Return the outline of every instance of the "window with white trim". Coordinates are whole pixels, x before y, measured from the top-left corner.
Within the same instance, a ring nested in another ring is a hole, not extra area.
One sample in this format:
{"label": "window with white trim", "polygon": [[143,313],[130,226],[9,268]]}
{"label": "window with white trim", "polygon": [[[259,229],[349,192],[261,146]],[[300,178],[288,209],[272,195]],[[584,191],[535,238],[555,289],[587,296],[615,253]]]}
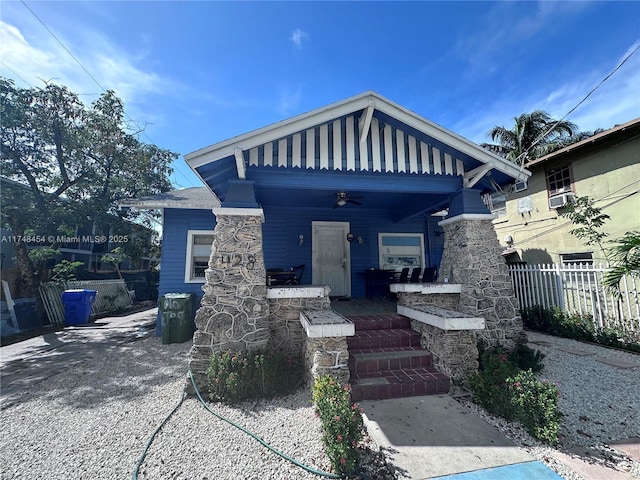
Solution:
{"label": "window with white trim", "polygon": [[379,255],[379,265],[381,269],[395,270],[400,271],[404,267],[424,267],[425,263],[424,254],[424,238],[423,234],[406,233],[379,233],[378,237]]}
{"label": "window with white trim", "polygon": [[185,267],[185,283],[205,283],[205,270],[207,269],[211,251],[211,247],[213,240],[213,231],[201,230],[189,230],[187,233],[187,249]]}

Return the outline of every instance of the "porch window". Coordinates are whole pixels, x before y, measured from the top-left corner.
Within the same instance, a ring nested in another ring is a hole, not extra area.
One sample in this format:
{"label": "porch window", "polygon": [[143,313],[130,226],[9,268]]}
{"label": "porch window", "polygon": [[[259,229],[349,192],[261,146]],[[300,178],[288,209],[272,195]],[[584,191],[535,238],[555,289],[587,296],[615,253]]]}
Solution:
{"label": "porch window", "polygon": [[205,283],[205,270],[207,269],[213,240],[213,231],[199,230],[189,230],[187,237],[187,249],[185,267],[185,283]]}
{"label": "porch window", "polygon": [[572,178],[570,166],[566,166],[559,168],[548,170],[546,173],[547,188],[549,197],[573,191],[572,186]]}
{"label": "porch window", "polygon": [[398,271],[405,267],[417,267],[421,268],[425,265],[424,256],[424,238],[423,234],[406,233],[379,233],[378,237],[379,257],[379,264],[381,269],[397,270]]}

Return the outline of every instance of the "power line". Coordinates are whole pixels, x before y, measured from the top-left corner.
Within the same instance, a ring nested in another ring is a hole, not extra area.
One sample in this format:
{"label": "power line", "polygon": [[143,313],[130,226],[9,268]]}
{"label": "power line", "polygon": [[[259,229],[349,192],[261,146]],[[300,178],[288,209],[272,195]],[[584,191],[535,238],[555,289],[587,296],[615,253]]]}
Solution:
{"label": "power line", "polygon": [[22,77],[14,70],[2,61],[0,59],[0,64],[1,64],[11,72],[15,75],[26,84],[30,87],[33,88],[33,86],[27,81]]}
{"label": "power line", "polygon": [[[66,46],[45,23],[27,4],[25,0],[21,0],[21,2],[27,9],[42,25],[56,41],[69,55],[82,69],[103,92],[107,91],[80,61]],[[142,135],[144,135],[151,144],[155,145],[155,143],[144,130],[141,130]],[[137,122],[128,115],[125,110],[124,113],[128,120],[137,125]],[[188,183],[189,181],[185,174],[176,168],[174,168],[174,171],[178,171]],[[8,67],[6,67],[14,73],[13,70]],[[17,73],[15,74],[24,81]],[[28,85],[30,84],[25,81]],[[180,186],[182,185],[176,184]]]}
{"label": "power line", "polygon": [[[638,44],[635,49],[631,52],[607,75],[594,87],[572,108],[559,120],[556,121],[548,130],[543,133],[522,153],[513,161],[520,164],[522,170],[524,163],[524,159],[529,152],[534,147],[552,131],[554,130],[557,125],[563,121],[583,103],[603,84],[627,62],[640,48],[640,44]],[[520,162],[521,158],[523,162]]]}

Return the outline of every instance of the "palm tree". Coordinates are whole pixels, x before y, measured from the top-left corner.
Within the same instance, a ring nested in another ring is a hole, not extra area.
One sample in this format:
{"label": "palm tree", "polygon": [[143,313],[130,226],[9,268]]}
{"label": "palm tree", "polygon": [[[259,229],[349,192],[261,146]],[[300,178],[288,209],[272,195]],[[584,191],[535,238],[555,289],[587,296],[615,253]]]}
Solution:
{"label": "palm tree", "polygon": [[623,237],[617,240],[617,244],[610,250],[610,256],[614,261],[614,265],[610,271],[605,274],[603,283],[608,290],[615,295],[620,296],[620,282],[625,275],[640,276],[640,231],[632,231],[626,233]]}
{"label": "palm tree", "polygon": [[531,113],[524,113],[514,118],[515,123],[512,129],[501,126],[497,126],[491,129],[488,134],[496,144],[482,144],[483,147],[503,156],[512,162],[522,164],[551,152],[563,145],[566,139],[573,136],[577,131],[577,125],[567,121],[557,121],[550,117],[546,111],[536,110]]}

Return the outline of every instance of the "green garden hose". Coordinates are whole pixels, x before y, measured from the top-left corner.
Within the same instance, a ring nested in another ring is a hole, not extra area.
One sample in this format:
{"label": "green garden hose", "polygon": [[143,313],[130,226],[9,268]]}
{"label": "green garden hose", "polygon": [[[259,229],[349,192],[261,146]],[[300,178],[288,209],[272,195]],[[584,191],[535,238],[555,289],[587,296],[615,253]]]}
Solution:
{"label": "green garden hose", "polygon": [[[206,410],[218,418],[228,423],[256,440],[269,450],[288,461],[301,468],[313,474],[327,478],[338,479],[347,477],[356,474],[365,479],[365,480],[370,478],[364,474],[359,472],[354,472],[350,474],[343,474],[339,475],[315,469],[302,463],[278,450],[270,445],[260,437],[242,426],[223,416],[213,411],[206,403],[202,397],[196,385],[191,371],[189,369],[188,375],[197,396],[199,400]],[[187,393],[183,391],[180,401],[162,422],[158,426],[149,439],[136,465],[132,478],[134,480],[138,479],[139,470],[153,441],[157,434],[173,414],[177,411],[184,401]]]}

